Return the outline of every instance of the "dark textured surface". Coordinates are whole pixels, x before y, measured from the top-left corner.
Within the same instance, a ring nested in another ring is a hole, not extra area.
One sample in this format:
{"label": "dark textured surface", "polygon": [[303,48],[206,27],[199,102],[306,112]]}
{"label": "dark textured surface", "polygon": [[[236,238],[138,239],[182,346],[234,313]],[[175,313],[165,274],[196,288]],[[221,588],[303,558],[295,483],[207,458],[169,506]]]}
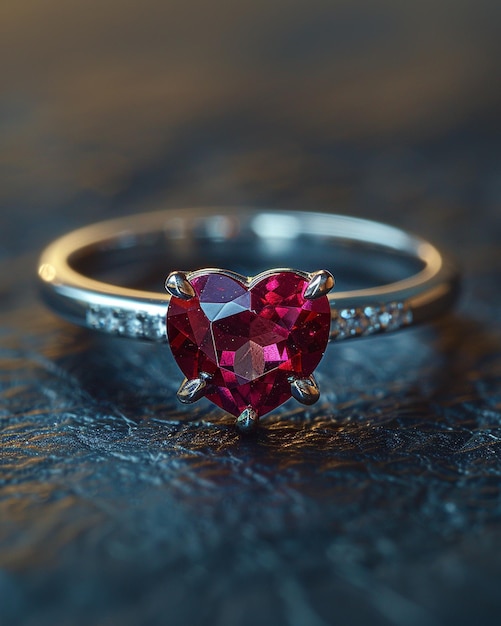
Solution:
{"label": "dark textured surface", "polygon": [[[137,16],[107,0],[94,15],[68,3],[49,3],[40,16],[36,5],[5,3],[2,22],[3,63],[0,251],[0,624],[77,624],[359,625],[489,625],[501,621],[501,211],[499,97],[494,78],[499,54],[497,3],[419,3],[419,10],[390,2],[368,11],[358,3],[298,4],[292,13],[277,5],[265,15],[259,2],[229,17],[221,1],[212,6],[216,17],[148,2]],[[455,313],[436,326],[332,347],[317,374],[324,393],[321,403],[308,411],[292,403],[263,420],[265,427],[255,439],[241,440],[218,410],[205,403],[183,409],[173,398],[180,377],[165,348],[97,338],[57,320],[38,301],[34,277],[37,253],[48,240],[78,224],[158,205],[185,206],[191,203],[332,208],[391,222],[431,238],[457,255],[464,269],[464,293]]]}

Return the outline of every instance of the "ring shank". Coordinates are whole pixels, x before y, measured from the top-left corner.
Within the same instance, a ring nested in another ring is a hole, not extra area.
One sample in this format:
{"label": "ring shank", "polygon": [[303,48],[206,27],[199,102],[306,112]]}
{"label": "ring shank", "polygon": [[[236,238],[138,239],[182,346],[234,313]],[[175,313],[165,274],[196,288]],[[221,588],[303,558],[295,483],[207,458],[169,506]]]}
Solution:
{"label": "ring shank", "polygon": [[459,278],[454,264],[429,243],[404,231],[377,222],[327,213],[218,209],[185,209],[157,211],[108,221],[74,231],[53,242],[42,254],[39,265],[39,272],[45,300],[54,311],[75,324],[122,336],[165,342],[165,315],[170,296],[159,291],[151,291],[119,285],[98,279],[87,267],[92,265],[106,267],[113,255],[123,258],[138,258],[153,250],[163,250],[173,265],[165,268],[165,276],[181,263],[190,263],[208,245],[214,250],[234,249],[238,255],[263,256],[274,261],[273,266],[283,266],[280,260],[286,250],[296,252],[313,248],[320,249],[324,266],[311,269],[330,269],[336,276],[336,267],[330,267],[335,249],[345,246],[363,250],[374,249],[403,264],[404,260],[417,262],[421,268],[406,277],[370,287],[334,292],[329,295],[332,314],[331,340],[367,335],[427,321],[446,311],[457,297]]}

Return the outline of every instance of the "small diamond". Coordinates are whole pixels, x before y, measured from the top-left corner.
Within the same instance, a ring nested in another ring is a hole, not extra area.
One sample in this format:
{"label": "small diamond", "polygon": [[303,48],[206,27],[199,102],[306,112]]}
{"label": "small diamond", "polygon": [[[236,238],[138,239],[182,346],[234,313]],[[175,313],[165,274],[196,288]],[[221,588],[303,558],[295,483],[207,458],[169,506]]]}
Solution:
{"label": "small diamond", "polygon": [[381,313],[379,315],[379,320],[382,330],[386,330],[388,326],[391,321],[391,314],[390,312],[383,309]]}
{"label": "small diamond", "polygon": [[87,310],[86,316],[86,320],[88,327],[96,329],[101,327],[101,323],[100,323],[102,315],[99,307],[94,306]]}
{"label": "small diamond", "polygon": [[114,309],[108,309],[103,316],[103,327],[107,332],[120,334],[124,332],[124,324],[119,311]]}
{"label": "small diamond", "polygon": [[145,316],[143,313],[135,312],[129,312],[127,317],[126,326],[126,334],[131,337],[140,337],[144,335],[144,328]]}
{"label": "small diamond", "polygon": [[364,314],[367,320],[367,326],[364,334],[373,334],[378,332],[381,330],[381,326],[379,318],[379,310],[375,307],[369,306],[364,308]]}
{"label": "small diamond", "polygon": [[391,316],[391,319],[387,326],[387,330],[397,330],[402,326],[403,322],[403,303],[391,303],[388,307],[389,312]]}
{"label": "small diamond", "polygon": [[332,325],[331,323],[332,329],[332,335],[334,339],[339,340],[345,339],[347,336],[346,324],[346,320],[341,317],[339,311],[337,311],[333,314]]}
{"label": "small diamond", "polygon": [[152,319],[151,336],[155,339],[161,339],[166,337],[166,322],[164,316],[157,316]]}
{"label": "small diamond", "polygon": [[369,324],[368,320],[363,311],[357,308],[352,315],[347,321],[347,325],[349,334],[353,337],[362,335],[366,331]]}
{"label": "small diamond", "polygon": [[359,336],[365,333],[369,326],[369,320],[362,309],[351,309],[343,309],[337,312],[337,314],[333,322],[333,332],[337,340],[342,339]]}
{"label": "small diamond", "polygon": [[402,302],[391,302],[382,311],[379,317],[383,330],[392,331],[396,330],[404,326],[412,323],[412,311]]}

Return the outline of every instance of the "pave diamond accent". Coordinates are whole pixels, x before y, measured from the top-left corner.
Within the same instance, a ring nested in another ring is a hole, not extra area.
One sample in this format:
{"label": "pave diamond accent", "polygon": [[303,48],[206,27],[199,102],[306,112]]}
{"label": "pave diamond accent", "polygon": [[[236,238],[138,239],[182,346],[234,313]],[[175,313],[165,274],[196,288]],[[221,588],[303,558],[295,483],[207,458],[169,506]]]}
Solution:
{"label": "pave diamond accent", "polygon": [[393,302],[386,305],[376,306],[369,306],[362,308],[341,309],[333,311],[332,315],[331,336],[331,340],[340,340],[357,337],[370,335],[383,332],[390,332],[412,324],[413,319],[411,309],[404,302]]}
{"label": "pave diamond accent", "polygon": [[87,327],[123,337],[156,341],[164,341],[166,337],[165,317],[161,315],[152,315],[145,311],[131,311],[116,309],[104,306],[95,305],[87,310],[86,317]]}

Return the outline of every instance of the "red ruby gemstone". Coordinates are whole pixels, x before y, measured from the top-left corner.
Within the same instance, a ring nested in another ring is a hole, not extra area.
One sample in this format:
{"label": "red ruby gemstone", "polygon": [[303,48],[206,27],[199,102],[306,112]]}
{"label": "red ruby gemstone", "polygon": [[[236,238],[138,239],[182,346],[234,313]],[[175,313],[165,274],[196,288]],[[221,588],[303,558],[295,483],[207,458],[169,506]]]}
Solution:
{"label": "red ruby gemstone", "polygon": [[241,281],[216,271],[211,270],[190,280],[197,296],[187,301],[175,297],[171,298],[167,315],[167,334],[174,358],[187,379],[199,377],[202,372],[210,376],[205,397],[236,417],[249,405],[261,416],[276,408],[291,397],[290,377],[303,378],[312,374],[324,354],[329,336],[331,315],[327,295],[307,301],[303,294],[309,281],[293,271],[277,271],[253,282],[250,288]]}

